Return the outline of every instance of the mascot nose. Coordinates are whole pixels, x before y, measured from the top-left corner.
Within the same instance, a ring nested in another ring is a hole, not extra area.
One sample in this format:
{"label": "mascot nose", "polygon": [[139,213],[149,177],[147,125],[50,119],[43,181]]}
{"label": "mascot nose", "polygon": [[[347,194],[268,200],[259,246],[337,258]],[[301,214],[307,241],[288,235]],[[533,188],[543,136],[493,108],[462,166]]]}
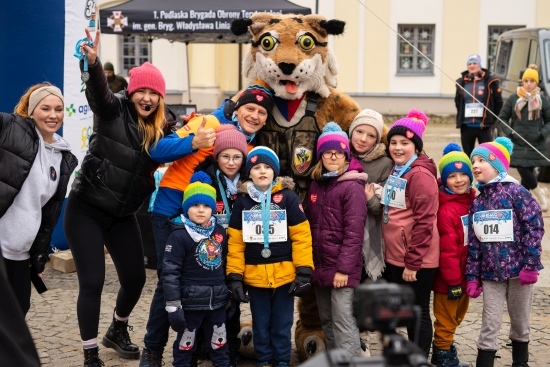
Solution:
{"label": "mascot nose", "polygon": [[282,72],[286,75],[291,75],[296,66],[295,64],[294,64],[282,62],[278,64],[278,65]]}

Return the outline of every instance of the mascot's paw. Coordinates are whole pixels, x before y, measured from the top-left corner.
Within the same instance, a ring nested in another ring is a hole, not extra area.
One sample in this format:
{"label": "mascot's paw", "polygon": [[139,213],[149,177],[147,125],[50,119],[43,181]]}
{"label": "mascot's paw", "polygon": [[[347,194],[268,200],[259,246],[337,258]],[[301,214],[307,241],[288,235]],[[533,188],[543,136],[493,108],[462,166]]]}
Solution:
{"label": "mascot's paw", "polygon": [[238,332],[238,337],[241,341],[241,345],[239,351],[242,356],[248,359],[255,359],[256,357],[254,349],[253,338],[252,321],[245,321],[241,323],[241,329],[239,333]]}
{"label": "mascot's paw", "polygon": [[295,342],[296,348],[300,361],[304,361],[326,350],[326,346],[322,330],[316,329],[309,329],[302,326],[301,320],[298,320],[296,325],[295,336]]}

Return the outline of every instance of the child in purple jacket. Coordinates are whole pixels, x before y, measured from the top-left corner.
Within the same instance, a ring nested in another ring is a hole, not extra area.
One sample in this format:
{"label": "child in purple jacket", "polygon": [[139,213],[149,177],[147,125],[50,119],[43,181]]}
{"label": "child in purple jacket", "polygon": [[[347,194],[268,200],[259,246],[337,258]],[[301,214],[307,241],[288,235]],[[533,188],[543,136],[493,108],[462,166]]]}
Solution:
{"label": "child in purple jacket", "polygon": [[476,366],[492,367],[498,346],[498,338],[506,302],[511,325],[509,335],[512,342],[513,366],[527,366],[530,319],[533,285],[538,280],[538,273],[543,267],[541,263],[541,241],[544,234],[544,227],[540,207],[528,191],[513,178],[507,174],[509,167],[513,145],[509,138],[499,137],[493,142],[481,144],[473,150],[471,157],[473,172],[480,194],[473,202],[470,209],[468,238],[470,245],[466,269],[467,286],[466,291],[470,297],[477,298],[483,290],[483,309],[481,330],[477,344],[478,350]]}
{"label": "child in purple jacket", "polygon": [[311,282],[315,287],[319,313],[328,349],[343,348],[352,356],[360,356],[360,340],[359,331],[353,313],[354,288],[360,283],[362,268],[362,247],[367,209],[364,187],[368,177],[359,161],[350,157],[349,141],[346,133],[334,122],[329,122],[325,127],[317,142],[317,157],[319,161],[312,171],[313,180],[308,194],[306,214],[310,222],[313,241],[313,257],[315,268],[313,272]]}

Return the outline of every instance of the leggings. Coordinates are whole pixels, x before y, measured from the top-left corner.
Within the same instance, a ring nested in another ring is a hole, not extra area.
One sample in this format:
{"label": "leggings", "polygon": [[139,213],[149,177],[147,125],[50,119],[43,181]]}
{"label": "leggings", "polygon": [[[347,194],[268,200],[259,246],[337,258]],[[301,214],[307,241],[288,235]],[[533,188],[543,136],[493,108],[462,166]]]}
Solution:
{"label": "leggings", "polygon": [[18,301],[19,306],[24,315],[26,315],[30,309],[31,289],[31,280],[29,266],[30,263],[28,259],[19,261],[6,259],[4,257],[5,266],[8,280]]}
{"label": "leggings", "polygon": [[142,241],[139,227],[135,215],[120,217],[113,216],[87,203],[71,192],[67,201],[64,218],[64,224],[65,234],[75,262],[79,284],[79,293],[77,303],[77,314],[82,341],[97,338],[100,313],[101,297],[105,276],[105,260],[103,247],[106,246],[115,265],[120,285],[116,302],[116,314],[123,318],[128,317],[139,300],[146,279]]}
{"label": "leggings", "polygon": [[516,167],[521,177],[521,185],[525,187],[527,190],[531,190],[537,187],[538,185],[537,178],[534,172],[534,167]]}
{"label": "leggings", "polygon": [[[432,342],[433,332],[433,327],[430,312],[430,300],[431,292],[437,268],[423,268],[417,271],[415,282],[406,282],[401,278],[405,267],[401,267],[387,263],[385,272],[387,272],[392,282],[404,285],[408,285],[412,287],[415,295],[415,300],[414,304],[421,307],[419,338],[417,344],[424,353],[425,356],[428,356]],[[416,330],[416,324],[410,323],[407,327],[407,331],[409,340],[413,340]]]}

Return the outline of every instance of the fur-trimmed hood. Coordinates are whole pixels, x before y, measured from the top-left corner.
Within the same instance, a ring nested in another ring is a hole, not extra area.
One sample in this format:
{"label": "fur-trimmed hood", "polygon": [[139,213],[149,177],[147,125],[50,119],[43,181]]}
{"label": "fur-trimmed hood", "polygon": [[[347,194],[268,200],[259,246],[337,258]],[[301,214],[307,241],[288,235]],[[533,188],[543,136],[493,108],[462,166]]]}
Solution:
{"label": "fur-trimmed hood", "polygon": [[[285,189],[294,190],[295,184],[293,179],[289,177],[284,176],[282,177],[277,177],[271,191],[273,193],[284,190]],[[238,194],[248,194],[248,185],[253,185],[252,180],[247,181],[243,182],[239,185],[238,190]]]}
{"label": "fur-trimmed hood", "polygon": [[387,156],[386,150],[386,146],[384,143],[380,143],[376,145],[372,151],[368,153],[365,157],[361,158],[357,155],[353,154],[357,159],[366,163],[373,161],[381,157]]}

